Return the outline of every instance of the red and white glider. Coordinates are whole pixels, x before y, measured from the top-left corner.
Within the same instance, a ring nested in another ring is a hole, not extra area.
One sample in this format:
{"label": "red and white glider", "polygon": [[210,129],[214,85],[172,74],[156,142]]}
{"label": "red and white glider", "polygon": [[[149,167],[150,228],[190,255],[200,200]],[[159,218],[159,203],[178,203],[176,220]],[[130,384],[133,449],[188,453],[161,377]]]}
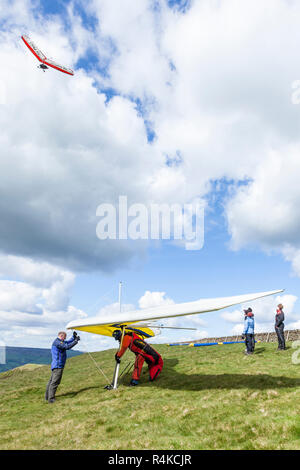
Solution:
{"label": "red and white glider", "polygon": [[46,57],[34,43],[28,36],[24,35],[20,36],[24,42],[29,49],[41,63],[39,66],[44,72],[49,67],[51,67],[69,75],[74,75],[74,73],[71,69],[64,66],[58,64],[53,60]]}

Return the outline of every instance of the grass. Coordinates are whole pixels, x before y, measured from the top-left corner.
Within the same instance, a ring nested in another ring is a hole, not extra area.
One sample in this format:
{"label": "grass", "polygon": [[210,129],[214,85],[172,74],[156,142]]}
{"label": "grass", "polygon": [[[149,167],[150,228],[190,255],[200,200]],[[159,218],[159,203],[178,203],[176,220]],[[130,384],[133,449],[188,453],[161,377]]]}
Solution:
{"label": "grass", "polygon": [[[157,350],[162,354],[165,364],[160,378],[155,382],[149,384],[146,366],[139,387],[127,387],[130,376],[125,376],[124,382],[117,390],[109,391],[102,389],[107,382],[98,372],[87,354],[68,359],[55,404],[51,405],[44,402],[44,390],[49,377],[49,366],[42,366],[33,370],[27,369],[0,374],[0,419],[1,449],[160,449],[168,450],[191,449],[300,449],[300,389],[299,366],[292,364],[291,357],[293,350],[277,351],[275,344],[259,343],[253,356],[243,356],[243,345],[233,345],[197,348],[157,346]],[[109,350],[92,354],[108,377],[112,377],[114,366],[114,351]],[[133,353],[127,352],[121,364],[121,371],[128,361],[134,359]]]}

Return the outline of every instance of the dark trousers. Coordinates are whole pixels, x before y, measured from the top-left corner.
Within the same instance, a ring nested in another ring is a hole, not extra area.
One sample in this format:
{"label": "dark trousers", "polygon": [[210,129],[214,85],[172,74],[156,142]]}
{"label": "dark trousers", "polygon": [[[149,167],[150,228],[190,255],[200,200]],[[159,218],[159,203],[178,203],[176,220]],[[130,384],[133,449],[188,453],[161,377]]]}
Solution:
{"label": "dark trousers", "polygon": [[253,333],[252,338],[252,352],[254,352],[255,346],[255,336]]}
{"label": "dark trousers", "polygon": [[285,349],[285,342],[284,331],[284,327],[282,326],[280,326],[276,328],[275,329],[278,339],[278,349]]}
{"label": "dark trousers", "polygon": [[246,334],[245,337],[245,342],[247,350],[247,353],[253,353],[254,349],[254,334]]}
{"label": "dark trousers", "polygon": [[62,377],[63,372],[63,368],[57,368],[52,370],[50,379],[48,383],[46,388],[45,399],[48,401],[54,399],[59,384],[60,384]]}

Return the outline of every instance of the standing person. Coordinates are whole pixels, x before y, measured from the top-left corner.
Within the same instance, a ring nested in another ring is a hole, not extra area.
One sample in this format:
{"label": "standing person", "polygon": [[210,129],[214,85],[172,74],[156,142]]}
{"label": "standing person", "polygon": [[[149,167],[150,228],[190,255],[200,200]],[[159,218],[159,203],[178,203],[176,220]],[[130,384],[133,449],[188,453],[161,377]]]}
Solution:
{"label": "standing person", "polygon": [[[245,310],[244,311],[244,324],[247,318],[247,315],[248,311],[247,309]],[[245,341],[245,347],[246,345],[246,344],[245,336],[246,335],[242,334],[242,339],[244,339]],[[247,351],[247,347],[246,346],[245,352],[246,353]]]}
{"label": "standing person", "polygon": [[54,341],[52,345],[51,352],[52,356],[51,369],[51,376],[46,388],[45,399],[47,401],[50,403],[54,403],[55,399],[55,395],[58,387],[61,381],[63,372],[67,357],[66,350],[73,348],[77,344],[80,338],[75,331],[71,340],[66,341],[66,336],[67,336],[65,332],[59,332],[57,337]]}
{"label": "standing person", "polygon": [[278,350],[285,350],[286,348],[285,344],[284,329],[284,319],[285,319],[283,310],[283,306],[282,304],[278,304],[276,312],[275,321],[275,329],[278,339]]}
{"label": "standing person", "polygon": [[[116,361],[120,364],[120,360],[128,347],[136,356],[135,363],[131,381],[129,385],[134,386],[138,385],[144,361],[147,363],[149,371],[149,380],[154,381],[160,373],[163,367],[163,361],[161,356],[153,348],[134,332],[126,332],[123,337],[122,346],[115,356]],[[112,335],[117,341],[121,342],[122,334],[120,330],[115,330]]]}
{"label": "standing person", "polygon": [[245,315],[244,328],[243,336],[245,339],[246,349],[245,354],[249,355],[254,353],[254,346],[255,342],[254,337],[254,316],[251,308],[246,309],[248,310],[244,310]]}

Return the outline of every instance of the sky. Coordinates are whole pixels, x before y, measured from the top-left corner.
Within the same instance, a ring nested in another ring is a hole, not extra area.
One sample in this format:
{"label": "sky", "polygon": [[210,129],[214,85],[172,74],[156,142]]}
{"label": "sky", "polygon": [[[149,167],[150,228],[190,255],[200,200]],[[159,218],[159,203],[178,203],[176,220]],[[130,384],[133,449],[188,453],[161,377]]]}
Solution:
{"label": "sky", "polygon": [[[2,0],[0,6],[0,214],[0,339],[10,346],[49,347],[56,335],[69,321],[118,312],[118,283],[122,280],[122,310],[128,310],[166,304],[285,288],[284,294],[253,302],[257,331],[273,331],[276,306],[280,301],[285,306],[286,328],[300,328],[299,298],[300,254],[300,137],[300,64],[297,54],[300,44],[300,4],[292,0],[225,0],[88,0]],[[187,250],[185,244],[176,240],[114,239],[99,240],[97,207],[107,203],[118,209],[119,196],[127,196],[128,205],[177,204],[183,207],[200,201],[204,208],[204,243],[200,250]],[[242,333],[243,309],[247,305],[177,320],[167,320],[164,325],[192,328],[196,331],[164,330],[153,342],[180,341]],[[44,72],[37,68],[38,62],[19,37],[27,34],[47,56],[74,70],[74,77],[51,69]],[[112,339],[83,333],[80,349],[99,350],[115,346]]]}

